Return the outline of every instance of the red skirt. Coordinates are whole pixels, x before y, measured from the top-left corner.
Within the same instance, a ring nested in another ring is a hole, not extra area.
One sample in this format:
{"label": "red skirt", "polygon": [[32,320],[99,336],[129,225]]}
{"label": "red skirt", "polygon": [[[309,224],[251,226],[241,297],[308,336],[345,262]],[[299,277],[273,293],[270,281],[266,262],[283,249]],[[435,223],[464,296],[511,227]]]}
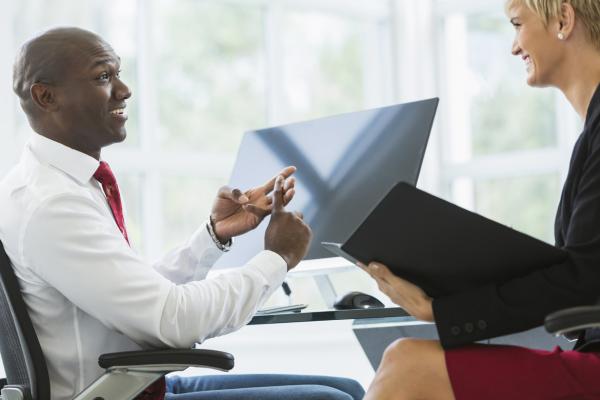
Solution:
{"label": "red skirt", "polygon": [[558,346],[552,351],[535,350],[513,346],[483,345],[474,345],[445,351],[446,365],[456,400],[538,400],[583,400],[600,399],[600,353],[584,353],[573,351],[562,351]]}

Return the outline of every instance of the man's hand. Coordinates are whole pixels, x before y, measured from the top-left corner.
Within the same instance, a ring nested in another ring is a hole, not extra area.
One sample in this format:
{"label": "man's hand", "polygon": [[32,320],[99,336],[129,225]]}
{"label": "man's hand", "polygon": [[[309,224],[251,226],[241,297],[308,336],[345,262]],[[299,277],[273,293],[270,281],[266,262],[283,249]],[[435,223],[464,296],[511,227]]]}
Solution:
{"label": "man's hand", "polygon": [[383,264],[376,262],[372,262],[367,266],[359,262],[359,267],[366,271],[377,283],[380,290],[390,298],[395,303],[400,306],[411,315],[420,320],[430,322],[434,322],[434,317],[432,307],[432,299],[419,287],[395,275]]}
{"label": "man's hand", "polygon": [[[232,189],[226,186],[220,188],[217,197],[214,202],[211,214],[211,221],[218,239],[223,243],[227,242],[233,237],[241,235],[257,227],[264,218],[271,213],[272,207],[272,199],[269,195],[274,188],[276,177],[281,176],[285,179],[289,177],[296,171],[295,167],[291,166],[285,168],[275,177],[271,179],[263,185],[249,190],[243,193],[238,189]],[[295,193],[295,181],[293,177],[286,181],[283,190],[283,204],[286,205],[291,201]]]}
{"label": "man's hand", "polygon": [[312,235],[310,227],[303,222],[301,213],[297,212],[286,212],[284,208],[285,200],[283,185],[284,180],[283,176],[278,176],[275,182],[273,198],[273,207],[270,221],[265,233],[265,249],[270,250],[280,255],[286,262],[288,267],[288,271],[295,267],[302,259],[306,255]]}

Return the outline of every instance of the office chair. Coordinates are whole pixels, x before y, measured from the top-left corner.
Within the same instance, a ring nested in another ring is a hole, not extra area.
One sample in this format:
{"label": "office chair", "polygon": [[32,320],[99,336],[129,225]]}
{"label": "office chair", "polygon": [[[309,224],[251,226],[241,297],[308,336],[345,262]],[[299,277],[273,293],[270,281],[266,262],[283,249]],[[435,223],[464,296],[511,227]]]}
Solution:
{"label": "office chair", "polygon": [[545,328],[547,332],[556,336],[563,335],[570,339],[576,339],[581,331],[590,328],[600,328],[600,305],[592,305],[590,306],[582,306],[565,309],[549,314],[545,319]]}
{"label": "office chair", "polygon": [[[0,241],[0,351],[7,378],[0,381],[0,400],[50,400],[50,383],[45,359],[21,294],[20,287],[9,259]],[[165,349],[163,350],[135,351],[104,354],[99,357],[99,365],[106,370],[104,374],[76,396],[73,400],[130,400],[159,378],[170,372],[183,370],[190,366],[210,368],[225,371],[232,370],[235,361],[231,354],[218,351],[198,349]]]}

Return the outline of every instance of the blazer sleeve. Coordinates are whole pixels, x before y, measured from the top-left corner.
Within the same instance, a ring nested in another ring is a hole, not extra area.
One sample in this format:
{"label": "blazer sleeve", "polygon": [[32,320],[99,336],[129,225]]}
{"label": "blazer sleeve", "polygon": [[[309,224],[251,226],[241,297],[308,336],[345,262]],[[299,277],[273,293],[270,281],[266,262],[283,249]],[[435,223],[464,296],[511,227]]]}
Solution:
{"label": "blazer sleeve", "polygon": [[600,295],[600,129],[596,129],[592,134],[588,156],[582,165],[582,169],[572,209],[572,214],[566,235],[564,249],[568,251],[569,257],[564,263],[550,266],[519,278],[478,288],[473,290],[433,300],[433,310],[441,343],[444,348],[451,348],[490,338],[526,330],[543,324],[545,316],[554,311],[564,308],[595,303]]}

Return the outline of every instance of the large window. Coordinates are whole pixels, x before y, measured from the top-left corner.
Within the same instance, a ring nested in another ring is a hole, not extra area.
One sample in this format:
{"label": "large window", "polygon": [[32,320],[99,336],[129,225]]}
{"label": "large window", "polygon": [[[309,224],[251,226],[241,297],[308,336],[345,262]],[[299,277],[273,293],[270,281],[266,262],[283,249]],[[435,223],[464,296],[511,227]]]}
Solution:
{"label": "large window", "polygon": [[[442,99],[420,183],[424,188],[544,240],[552,241],[553,217],[572,144],[578,128],[570,108],[554,90],[529,89],[525,82],[525,68],[519,58],[510,56],[513,32],[503,12],[503,0],[493,2],[436,0],[361,1],[357,0],[112,0],[62,1],[25,0],[11,3],[3,19],[0,43],[6,54],[14,54],[20,43],[45,28],[62,25],[76,25],[96,31],[112,43],[122,58],[123,77],[135,93],[129,103],[128,138],[124,144],[108,148],[104,154],[118,173],[128,210],[127,223],[137,249],[152,259],[188,237],[208,215],[217,188],[226,183],[242,136],[245,130],[436,95]],[[16,160],[30,129],[10,89],[9,79],[2,79],[8,104],[0,109],[0,123],[6,133],[0,164],[2,173]],[[0,69],[8,78],[13,59],[2,59]]]}
{"label": "large window", "polygon": [[[128,138],[124,144],[108,148],[102,153],[117,172],[128,208],[127,222],[135,247],[152,258],[184,240],[206,219],[218,187],[226,184],[243,132],[250,129],[380,105],[389,100],[384,83],[372,76],[382,76],[389,67],[385,65],[389,30],[385,2],[336,1],[206,0],[83,1],[79,2],[59,1],[24,0],[14,5],[10,51],[13,55],[18,45],[35,33],[53,26],[74,25],[96,31],[110,42],[122,58],[122,75],[134,92],[129,104]],[[22,144],[29,133],[29,126],[13,98],[16,144]]]}
{"label": "large window", "polygon": [[574,124],[564,123],[555,116],[562,114],[572,114],[556,90],[531,88],[527,87],[525,66],[520,57],[511,56],[514,31],[503,12],[503,0],[483,5],[479,2],[463,2],[459,7],[447,1],[437,1],[436,14],[439,52],[438,77],[442,97],[440,117],[444,132],[441,138],[441,193],[456,202],[494,219],[546,241],[553,242],[553,224],[568,153],[572,144]]}
{"label": "large window", "polygon": [[[96,31],[111,43],[122,58],[122,75],[134,92],[129,104],[128,138],[124,144],[109,147],[103,154],[117,172],[128,210],[127,225],[134,246],[151,260],[187,238],[207,216],[218,187],[227,182],[243,132],[250,129],[439,95],[440,105],[419,183],[422,188],[551,243],[554,214],[573,143],[580,127],[573,112],[556,90],[527,88],[524,66],[519,58],[510,56],[513,32],[503,12],[504,0],[82,0],[23,0],[5,2],[0,18],[0,49],[11,57],[0,58],[0,130],[3,134],[0,149],[0,176],[16,161],[30,129],[11,89],[12,58],[21,43],[33,34],[53,26],[75,25]],[[373,291],[373,282],[357,269],[344,269],[325,283],[300,273],[293,278],[294,302],[319,303],[319,287],[331,285],[340,293],[352,290]],[[283,291],[277,291],[273,304],[285,301]],[[366,369],[363,383],[369,382],[370,374]]]}
{"label": "large window", "polygon": [[155,85],[159,127],[158,133],[160,145],[175,151],[190,150],[206,153],[221,153],[230,154],[236,150],[243,131],[252,127],[264,126],[266,122],[265,49],[264,37],[265,31],[263,11],[261,5],[242,6],[225,2],[188,0],[176,1],[155,1],[155,11],[152,16],[152,30],[151,34],[153,55],[152,81]]}

